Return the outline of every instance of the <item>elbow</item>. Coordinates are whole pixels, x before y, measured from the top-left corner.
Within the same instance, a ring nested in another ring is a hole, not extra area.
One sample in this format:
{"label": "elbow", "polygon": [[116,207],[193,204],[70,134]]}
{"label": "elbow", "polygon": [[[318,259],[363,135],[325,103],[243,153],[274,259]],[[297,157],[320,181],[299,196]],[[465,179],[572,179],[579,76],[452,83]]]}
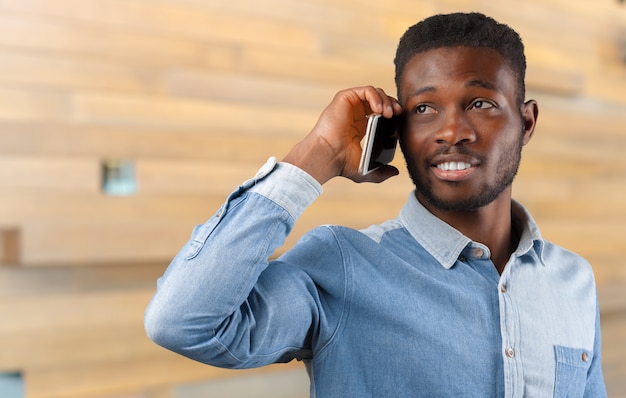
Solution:
{"label": "elbow", "polygon": [[178,353],[181,350],[179,338],[184,334],[179,329],[179,323],[164,314],[164,312],[160,311],[152,305],[146,309],[144,316],[144,328],[149,339],[158,345]]}
{"label": "elbow", "polygon": [[144,328],[148,338],[158,345],[167,349],[183,355],[188,356],[191,349],[200,345],[202,340],[206,341],[209,337],[206,332],[202,333],[199,332],[193,333],[188,321],[181,317],[179,311],[169,311],[165,308],[152,304],[146,310],[144,316]]}
{"label": "elbow", "polygon": [[201,339],[207,339],[207,328],[203,328],[204,334],[199,333],[200,328],[193,326],[199,322],[191,318],[188,303],[172,294],[172,290],[163,285],[160,279],[157,289],[149,304],[145,310],[143,322],[145,331],[148,338],[158,345],[169,350],[186,356],[193,346],[198,346]]}
{"label": "elbow", "polygon": [[219,343],[216,341],[214,332],[210,325],[200,324],[200,322],[186,319],[184,315],[180,316],[174,315],[183,313],[185,311],[167,311],[152,304],[146,310],[144,317],[144,328],[148,338],[158,345],[173,352],[203,363],[218,366],[223,366],[219,357],[224,354],[219,348]]}

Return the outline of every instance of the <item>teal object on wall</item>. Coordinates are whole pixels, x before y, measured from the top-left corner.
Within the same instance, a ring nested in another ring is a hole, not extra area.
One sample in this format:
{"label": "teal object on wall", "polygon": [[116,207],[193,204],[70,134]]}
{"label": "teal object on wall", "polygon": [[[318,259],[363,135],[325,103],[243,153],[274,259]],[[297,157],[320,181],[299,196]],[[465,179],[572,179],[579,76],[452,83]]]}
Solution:
{"label": "teal object on wall", "polygon": [[24,398],[24,388],[23,379],[20,373],[0,373],[0,397],[5,398]]}

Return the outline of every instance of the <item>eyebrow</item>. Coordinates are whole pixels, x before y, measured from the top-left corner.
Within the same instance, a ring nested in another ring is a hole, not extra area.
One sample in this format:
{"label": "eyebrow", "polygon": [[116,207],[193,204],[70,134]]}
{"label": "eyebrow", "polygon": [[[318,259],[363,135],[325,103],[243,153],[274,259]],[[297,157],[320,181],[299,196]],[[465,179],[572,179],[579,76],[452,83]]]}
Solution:
{"label": "eyebrow", "polygon": [[408,95],[408,98],[411,98],[422,94],[426,92],[435,92],[437,91],[436,87],[432,86],[426,86],[415,90]]}
{"label": "eyebrow", "polygon": [[[478,79],[474,79],[465,83],[465,87],[469,88],[472,87],[480,87],[491,90],[500,92],[499,88],[494,84],[490,82]],[[437,92],[437,88],[434,86],[425,86],[415,90],[409,94],[407,98],[411,98],[429,92]]]}
{"label": "eyebrow", "polygon": [[480,87],[495,91],[500,91],[496,85],[490,82],[478,79],[468,81],[465,85],[465,87]]}

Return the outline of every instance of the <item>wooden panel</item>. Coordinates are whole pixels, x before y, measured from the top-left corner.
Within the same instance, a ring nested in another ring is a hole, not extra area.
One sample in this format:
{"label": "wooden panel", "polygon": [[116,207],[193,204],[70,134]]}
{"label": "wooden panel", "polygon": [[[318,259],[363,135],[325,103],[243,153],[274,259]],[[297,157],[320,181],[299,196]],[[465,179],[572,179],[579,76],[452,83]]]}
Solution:
{"label": "wooden panel", "polygon": [[[586,257],[590,257],[594,255],[602,255],[608,252],[615,252],[623,249],[623,244],[612,238],[617,234],[622,233],[625,219],[609,221],[610,220],[598,221],[590,219],[571,219],[566,221],[562,219],[551,219],[548,217],[542,217],[542,231],[545,238],[562,245],[566,247],[570,247],[580,254]],[[618,261],[616,265],[623,265],[626,261]]]}
{"label": "wooden panel", "polygon": [[212,194],[218,195],[230,192],[242,182],[254,176],[260,164],[246,164],[242,162],[229,168],[223,163],[210,160],[204,161],[170,161],[143,159],[138,163],[138,177],[141,184],[141,194],[200,195]]}
{"label": "wooden panel", "polygon": [[12,88],[5,88],[0,85],[0,121],[45,121],[49,122],[64,121],[68,120],[69,110],[69,97],[65,93],[58,92],[27,90],[20,90]]}
{"label": "wooden panel", "polygon": [[312,126],[308,126],[300,131],[294,127],[293,137],[272,136],[270,140],[267,135],[242,133],[234,134],[232,126],[218,129],[192,128],[181,131],[175,128],[119,126],[106,127],[90,125],[66,125],[59,123],[22,123],[0,122],[0,134],[3,140],[0,144],[0,155],[32,154],[62,156],[70,154],[74,156],[132,159],[145,157],[150,158],[168,159],[182,158],[186,160],[195,159],[199,161],[219,161],[228,166],[241,162],[255,163],[259,167],[270,156],[282,157],[300,138],[297,134],[306,134]]}
{"label": "wooden panel", "polygon": [[14,156],[0,155],[0,190],[13,191],[35,191],[50,190],[58,192],[90,193],[94,194],[100,191],[100,159],[84,158],[69,158],[34,156]]}
{"label": "wooden panel", "polygon": [[626,344],[623,339],[626,334],[626,315],[622,312],[621,314],[606,317],[602,320],[603,346],[603,368],[605,379],[607,383],[607,392],[609,397],[623,397],[626,393],[626,383],[624,376],[626,373],[626,363],[623,356],[626,351]]}
{"label": "wooden panel", "polygon": [[177,63],[185,65],[193,65],[202,59],[203,44],[154,35],[104,28],[92,25],[78,24],[38,15],[29,15],[4,12],[0,14],[0,46],[16,49],[36,51],[44,53],[48,51],[100,57],[104,59],[122,59],[133,62],[142,62],[146,64],[162,64]]}
{"label": "wooden panel", "polygon": [[140,195],[129,197],[109,197],[101,195],[90,195],[78,196],[69,194],[39,195],[34,195],[26,193],[5,195],[0,196],[0,226],[4,223],[17,225],[22,221],[35,224],[38,222],[44,224],[49,222],[53,224],[72,221],[81,221],[92,222],[96,224],[104,222],[139,222],[146,220],[173,222],[177,220],[185,222],[191,219],[200,217],[199,221],[203,221],[205,216],[212,214],[225,200],[227,193],[219,193],[215,195],[206,195],[190,196],[174,201],[170,190],[162,190],[158,196],[144,196]]}
{"label": "wooden panel", "polygon": [[[175,380],[189,382],[233,375],[238,372],[220,370],[185,359],[158,347],[148,340],[143,330],[142,319],[143,312],[152,294],[152,288],[135,290],[117,289],[111,291],[100,288],[93,292],[83,292],[78,301],[73,293],[63,292],[42,295],[6,296],[0,299],[0,316],[13,320],[0,325],[0,337],[5,343],[5,348],[0,353],[0,369],[14,370],[18,368],[29,369],[25,374],[29,397],[78,396],[97,396],[101,394],[117,394],[161,388]],[[112,272],[91,270],[82,273],[82,277],[101,275]],[[147,276],[153,272],[142,266],[141,273]],[[47,313],[54,314],[53,318],[40,316]],[[122,280],[117,283],[120,288],[126,282]],[[163,372],[164,377],[153,377]],[[131,273],[118,271],[122,275]],[[102,383],[103,378],[108,382]]]}
{"label": "wooden panel", "polygon": [[133,221],[120,222],[116,221],[69,220],[71,221],[49,222],[44,225],[36,223],[24,223],[20,230],[21,246],[20,265],[89,265],[122,262],[135,262],[158,261],[171,258],[186,241],[196,223],[192,220],[180,221],[147,221],[140,223]]}
{"label": "wooden panel", "polygon": [[262,19],[241,21],[241,17],[223,12],[203,12],[194,8],[143,1],[128,2],[121,0],[111,0],[106,12],[102,12],[102,3],[97,0],[60,0],[53,3],[36,0],[5,0],[2,4],[3,8],[13,11],[42,13],[54,16],[58,16],[93,23],[89,26],[122,26],[130,30],[148,31],[155,36],[165,35],[182,37],[199,41],[218,42],[225,42],[237,45],[244,44],[278,48],[285,51],[310,51],[319,48],[317,36],[314,32],[300,27],[297,23],[284,21],[281,25]]}
{"label": "wooden panel", "polygon": [[105,62],[87,57],[58,54],[44,54],[29,52],[15,52],[1,51],[0,56],[0,83],[59,88],[89,89],[107,91],[135,91],[157,93],[163,89],[159,86],[163,80],[161,71],[156,70],[147,70],[136,65],[109,61]]}
{"label": "wooden panel", "polygon": [[188,100],[176,100],[144,96],[79,94],[74,98],[73,120],[79,123],[95,123],[112,126],[128,126],[152,128],[187,129],[195,129],[202,128],[215,131],[227,130],[259,134],[285,134],[296,133],[301,136],[301,130],[296,126],[307,126],[307,131],[316,121],[317,113],[295,109],[285,112],[281,108],[261,105],[251,106],[252,105]]}
{"label": "wooden panel", "polygon": [[308,83],[293,79],[260,77],[250,74],[218,73],[204,71],[200,69],[176,69],[169,72],[167,76],[168,93],[178,96],[210,100],[229,101],[280,106],[284,112],[289,112],[294,108],[308,108],[317,112],[328,104],[339,87],[329,85]]}
{"label": "wooden panel", "polygon": [[[431,14],[471,9],[486,12],[518,29],[527,47],[529,97],[539,100],[540,112],[537,133],[526,149],[514,193],[532,211],[545,236],[587,256],[598,278],[605,340],[605,372],[611,396],[624,396],[624,330],[626,267],[623,260],[626,182],[626,164],[622,155],[626,146],[626,67],[623,60],[626,8],[617,1],[577,2],[550,0],[487,2],[449,0],[423,2],[362,0],[273,0],[269,1],[143,0],[0,0],[0,261],[29,267],[0,267],[0,316],[12,322],[0,323],[0,336],[7,350],[0,350],[0,369],[24,371],[29,397],[170,398],[175,384],[215,377],[228,377],[231,373],[193,363],[152,345],[144,336],[140,318],[157,278],[196,225],[211,216],[235,186],[252,175],[269,156],[281,157],[309,131],[336,91],[347,86],[373,84],[395,95],[392,60],[398,39],[408,26]],[[403,174],[381,185],[354,184],[342,178],[326,183],[322,197],[300,219],[282,250],[289,248],[302,233],[322,223],[337,223],[359,228],[396,216],[412,188],[400,156],[395,162]],[[139,191],[130,197],[107,197],[100,192],[100,162],[105,159],[129,159],[135,162]]]}
{"label": "wooden panel", "polygon": [[[0,334],[4,335],[47,331],[53,334],[76,329],[92,328],[96,329],[131,323],[136,325],[142,323],[142,315],[152,293],[152,289],[135,291],[99,292],[86,292],[81,295],[81,300],[76,301],[72,294],[65,294],[34,296],[23,296],[18,300],[0,300],[0,313],[13,320],[13,322],[3,322],[0,326]],[[29,315],[38,312],[42,314],[54,312],[55,316],[53,320],[46,317],[33,317]]]}
{"label": "wooden panel", "polygon": [[[0,300],[20,300],[23,296],[32,299],[52,296],[69,295],[79,296],[85,293],[138,291],[146,291],[156,288],[156,279],[162,275],[168,263],[164,262],[156,264],[152,263],[132,264],[110,264],[100,267],[71,267],[63,266],[39,268],[0,267]],[[56,318],[48,321],[54,323]],[[75,307],[69,306],[69,310]]]}
{"label": "wooden panel", "polygon": [[4,227],[0,229],[0,265],[7,264],[18,264],[20,257],[20,229],[13,227]]}
{"label": "wooden panel", "polygon": [[545,67],[537,66],[533,63],[528,66],[526,78],[526,85],[528,90],[540,91],[544,92],[557,93],[561,95],[571,96],[581,94],[584,88],[585,80],[584,74],[576,71],[567,72],[557,67]]}
{"label": "wooden panel", "polygon": [[[241,376],[255,371],[244,372],[220,370],[185,359],[158,347],[148,340],[142,326],[143,311],[153,292],[153,286],[142,287],[147,283],[154,285],[156,276],[163,270],[163,266],[145,265],[132,265],[80,269],[62,268],[23,272],[18,269],[0,269],[0,284],[6,282],[0,294],[0,316],[11,321],[0,324],[0,338],[6,343],[0,354],[0,369],[25,369],[28,397],[95,397],[132,395],[164,390],[165,386],[175,383],[200,381],[218,377]],[[265,371],[299,368],[301,364],[271,367]],[[33,286],[33,290],[24,292],[15,285],[26,282]],[[43,314],[55,314],[49,318]]]}
{"label": "wooden panel", "polygon": [[606,144],[606,139],[617,140],[618,145],[624,142],[623,132],[626,125],[626,114],[624,110],[624,104],[607,101],[597,101],[591,98],[567,98],[545,95],[538,96],[531,92],[529,97],[536,97],[540,104],[539,129],[546,134],[554,135],[562,139],[579,140],[587,140],[595,146],[595,142]]}
{"label": "wooden panel", "polygon": [[275,365],[250,371],[234,370],[229,370],[206,366],[172,354],[159,358],[134,359],[118,362],[96,363],[88,367],[82,366],[39,369],[34,369],[25,373],[25,380],[28,390],[28,398],[43,398],[64,397],[68,398],[113,396],[125,392],[141,392],[149,389],[153,386],[160,387],[170,384],[191,382],[233,376],[241,376],[247,373],[272,372],[303,366],[297,362],[285,365]]}
{"label": "wooden panel", "polygon": [[[295,55],[288,53],[273,53],[259,49],[244,49],[241,53],[237,65],[227,65],[239,72],[267,74],[271,76],[283,76],[289,78],[298,78],[307,81],[320,81],[327,84],[341,85],[342,88],[367,84],[382,87],[390,94],[395,94],[393,83],[393,71],[390,64],[384,67],[377,65],[369,65],[365,69],[361,63],[356,63],[352,60],[335,57],[320,58],[319,55]],[[207,67],[217,67],[212,61],[216,57],[206,57]]]}

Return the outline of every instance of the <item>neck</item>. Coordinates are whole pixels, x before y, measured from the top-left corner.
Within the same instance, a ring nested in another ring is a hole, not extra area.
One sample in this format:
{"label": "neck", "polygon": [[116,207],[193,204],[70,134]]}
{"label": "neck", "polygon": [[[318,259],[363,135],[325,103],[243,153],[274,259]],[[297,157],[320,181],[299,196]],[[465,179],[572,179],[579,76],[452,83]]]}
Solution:
{"label": "neck", "polygon": [[434,207],[418,194],[417,199],[433,214],[462,233],[473,241],[481,243],[487,246],[491,253],[491,259],[500,275],[511,255],[516,249],[518,242],[518,238],[513,232],[511,209],[511,197],[510,190],[504,192],[494,201],[488,205],[478,209],[469,211],[445,211]]}

